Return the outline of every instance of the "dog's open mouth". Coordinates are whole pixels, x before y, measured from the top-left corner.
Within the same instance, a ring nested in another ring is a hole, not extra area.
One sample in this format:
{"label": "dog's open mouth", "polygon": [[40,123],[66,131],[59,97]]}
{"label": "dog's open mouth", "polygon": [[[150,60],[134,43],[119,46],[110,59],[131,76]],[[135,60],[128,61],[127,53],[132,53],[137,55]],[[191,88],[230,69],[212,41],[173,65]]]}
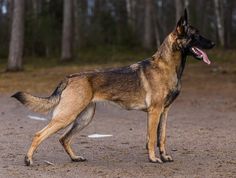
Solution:
{"label": "dog's open mouth", "polygon": [[211,62],[208,57],[206,53],[198,48],[196,47],[192,47],[191,49],[193,53],[198,57],[196,58],[203,59],[203,61],[209,65],[211,64]]}

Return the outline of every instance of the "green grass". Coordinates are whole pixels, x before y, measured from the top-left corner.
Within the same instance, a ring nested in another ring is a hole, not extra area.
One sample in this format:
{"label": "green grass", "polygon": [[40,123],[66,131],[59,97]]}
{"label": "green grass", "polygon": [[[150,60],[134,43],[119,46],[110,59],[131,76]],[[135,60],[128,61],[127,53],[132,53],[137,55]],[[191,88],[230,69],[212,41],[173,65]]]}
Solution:
{"label": "green grass", "polygon": [[[0,93],[12,93],[18,90],[39,93],[49,93],[56,86],[59,81],[63,79],[65,75],[82,71],[87,70],[105,68],[128,65],[146,58],[151,57],[154,51],[144,51],[140,49],[134,49],[130,50],[121,48],[106,47],[100,48],[99,47],[95,49],[85,49],[81,50],[77,57],[74,58],[74,61],[67,63],[59,63],[59,57],[45,58],[24,57],[24,71],[19,72],[15,73],[8,73],[4,72],[6,68],[7,60],[5,59],[0,59]],[[220,65],[224,65],[232,71],[236,71],[236,50],[221,50],[211,50],[207,52],[211,61],[215,64]],[[192,58],[188,58],[188,63],[199,63],[199,61]],[[37,84],[37,87],[34,86]]]}
{"label": "green grass", "polygon": [[[155,52],[155,50],[151,51],[147,51],[138,48],[130,49],[114,46],[107,46],[99,47],[94,48],[90,48],[82,49],[75,55],[73,61],[66,63],[60,63],[60,56],[47,58],[37,57],[24,57],[24,70],[32,70],[44,68],[48,68],[62,66],[107,66],[122,65],[126,65],[148,58],[152,56]],[[207,51],[210,60],[222,63],[227,62],[232,62],[236,61],[236,50],[229,50],[215,49]],[[0,59],[0,70],[3,71],[6,69],[7,59]],[[192,59],[194,58],[189,58],[188,63],[196,63],[199,61]]]}
{"label": "green grass", "polygon": [[[60,56],[47,58],[33,57],[24,57],[24,67],[26,70],[31,69],[48,68],[60,66],[94,66],[125,65],[133,63],[144,59],[150,57],[156,51],[145,51],[141,49],[134,49],[130,50],[126,48],[108,46],[106,47],[102,47],[81,49],[74,57],[72,62],[62,63],[60,61]],[[5,59],[0,59],[0,66],[1,72],[5,67],[8,61]]]}
{"label": "green grass", "polygon": [[[125,65],[129,64],[151,57],[155,52],[155,50],[151,51],[145,51],[142,49],[137,48],[131,49],[124,48],[115,46],[105,46],[101,47],[81,49],[75,56],[73,61],[66,63],[60,63],[60,56],[47,58],[37,57],[24,57],[24,69],[26,70],[56,67],[61,66],[104,66]],[[213,61],[222,63],[227,62],[232,62],[236,61],[236,50],[229,50],[215,49],[207,51],[209,58]],[[0,70],[3,71],[6,69],[7,59],[0,59]],[[194,58],[189,58],[188,63],[196,63],[199,61],[192,59]]]}

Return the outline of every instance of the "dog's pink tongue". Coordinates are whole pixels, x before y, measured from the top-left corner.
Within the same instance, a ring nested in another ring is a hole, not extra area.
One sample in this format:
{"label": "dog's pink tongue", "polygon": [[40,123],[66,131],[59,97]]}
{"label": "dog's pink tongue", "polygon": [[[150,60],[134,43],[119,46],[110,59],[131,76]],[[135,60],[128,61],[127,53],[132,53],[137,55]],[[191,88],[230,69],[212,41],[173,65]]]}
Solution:
{"label": "dog's pink tongue", "polygon": [[201,54],[203,58],[203,61],[209,65],[211,64],[211,62],[208,57],[206,53],[198,48],[195,47]]}

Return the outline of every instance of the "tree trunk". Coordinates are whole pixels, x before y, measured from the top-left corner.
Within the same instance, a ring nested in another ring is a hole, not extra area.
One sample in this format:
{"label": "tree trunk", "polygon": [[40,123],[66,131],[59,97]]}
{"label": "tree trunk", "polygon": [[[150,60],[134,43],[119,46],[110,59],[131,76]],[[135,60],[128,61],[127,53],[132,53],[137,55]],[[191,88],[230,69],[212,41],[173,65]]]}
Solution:
{"label": "tree trunk", "polygon": [[232,0],[228,1],[227,1],[225,9],[228,9],[224,11],[225,15],[224,13],[225,20],[224,23],[225,29],[224,33],[225,31],[225,48],[230,48],[231,46],[232,34],[232,30],[233,12],[234,4],[233,0],[231,1]]}
{"label": "tree trunk", "polygon": [[136,0],[126,0],[126,8],[128,19],[128,23],[130,27],[135,28],[135,23],[134,25],[135,19],[135,12]]}
{"label": "tree trunk", "polygon": [[175,0],[176,14],[176,22],[178,22],[178,21],[182,15],[183,13],[183,7],[182,9],[183,5],[181,0]]}
{"label": "tree trunk", "polygon": [[145,6],[144,23],[144,34],[143,47],[146,49],[151,49],[152,45],[152,17],[151,11],[152,5],[152,0],[145,0]]}
{"label": "tree trunk", "polygon": [[[184,6],[188,11],[189,9],[189,0],[184,0]],[[182,11],[182,13],[183,13],[183,12]]]}
{"label": "tree trunk", "polygon": [[24,35],[24,0],[14,0],[13,18],[12,19],[11,34],[10,45],[8,62],[7,71],[17,71],[22,70],[22,59],[23,55]]}
{"label": "tree trunk", "polygon": [[42,0],[32,0],[32,5],[34,17],[36,19],[37,18],[39,13],[41,12],[42,8]]}
{"label": "tree trunk", "polygon": [[7,13],[8,11],[7,15],[8,13],[9,23],[12,24],[13,13],[14,1],[15,0],[8,0],[7,3],[8,1],[7,9]]}
{"label": "tree trunk", "polygon": [[76,53],[79,46],[79,7],[78,2],[77,0],[73,0],[73,4],[74,8],[73,7],[74,13],[74,36],[75,36],[73,42],[74,40],[73,44],[74,42],[73,46],[75,50],[76,48]]}
{"label": "tree trunk", "polygon": [[154,27],[155,38],[156,42],[156,46],[157,48],[159,47],[161,42],[160,39],[160,32],[158,26],[158,9],[154,3],[153,2],[152,9],[152,16]]}
{"label": "tree trunk", "polygon": [[63,26],[62,43],[62,48],[61,61],[65,61],[64,62],[72,60],[73,56],[73,41],[72,43],[73,39],[73,1],[71,0],[64,0],[63,8]]}
{"label": "tree trunk", "polygon": [[221,2],[218,0],[214,0],[215,9],[216,21],[218,35],[219,41],[221,46],[224,47],[224,31],[223,20],[222,11],[220,10],[224,9],[221,7],[223,6],[222,2]]}
{"label": "tree trunk", "polygon": [[131,16],[132,12],[131,5],[131,0],[126,0],[126,7],[128,19],[128,23],[131,27],[132,25],[131,26],[132,23],[132,16],[131,18],[132,14]]}

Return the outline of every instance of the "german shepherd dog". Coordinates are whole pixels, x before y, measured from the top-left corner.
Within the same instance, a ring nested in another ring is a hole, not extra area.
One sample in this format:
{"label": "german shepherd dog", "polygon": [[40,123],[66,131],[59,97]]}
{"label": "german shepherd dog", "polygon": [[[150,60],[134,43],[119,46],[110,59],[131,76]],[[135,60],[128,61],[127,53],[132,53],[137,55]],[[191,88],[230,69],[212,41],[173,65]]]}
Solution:
{"label": "german shepherd dog", "polygon": [[[198,60],[202,60],[209,65],[211,63],[203,49],[210,49],[216,44],[200,35],[197,29],[189,25],[187,17],[187,11],[185,10],[184,14],[180,19],[174,29],[166,38],[156,53],[150,58],[125,67],[117,68],[101,71],[87,72],[83,72],[67,76],[57,87],[50,97],[36,97],[24,92],[18,92],[12,96],[29,108],[37,112],[47,112],[53,109],[52,119],[48,125],[40,131],[35,134],[31,145],[25,158],[25,164],[28,166],[33,164],[32,158],[35,151],[41,142],[56,132],[68,126],[70,126],[60,139],[60,142],[70,157],[72,161],[85,161],[85,158],[75,155],[71,147],[71,141],[74,134],[80,131],[90,123],[95,113],[96,102],[103,101],[110,101],[115,103],[128,110],[132,109],[145,111],[148,115],[147,134],[147,148],[150,161],[156,163],[169,162],[173,161],[172,157],[168,155],[165,148],[167,113],[172,103],[180,93],[181,85],[181,79],[185,65],[187,56],[191,55]],[[159,147],[160,157],[158,158],[155,153],[156,144]]]}

